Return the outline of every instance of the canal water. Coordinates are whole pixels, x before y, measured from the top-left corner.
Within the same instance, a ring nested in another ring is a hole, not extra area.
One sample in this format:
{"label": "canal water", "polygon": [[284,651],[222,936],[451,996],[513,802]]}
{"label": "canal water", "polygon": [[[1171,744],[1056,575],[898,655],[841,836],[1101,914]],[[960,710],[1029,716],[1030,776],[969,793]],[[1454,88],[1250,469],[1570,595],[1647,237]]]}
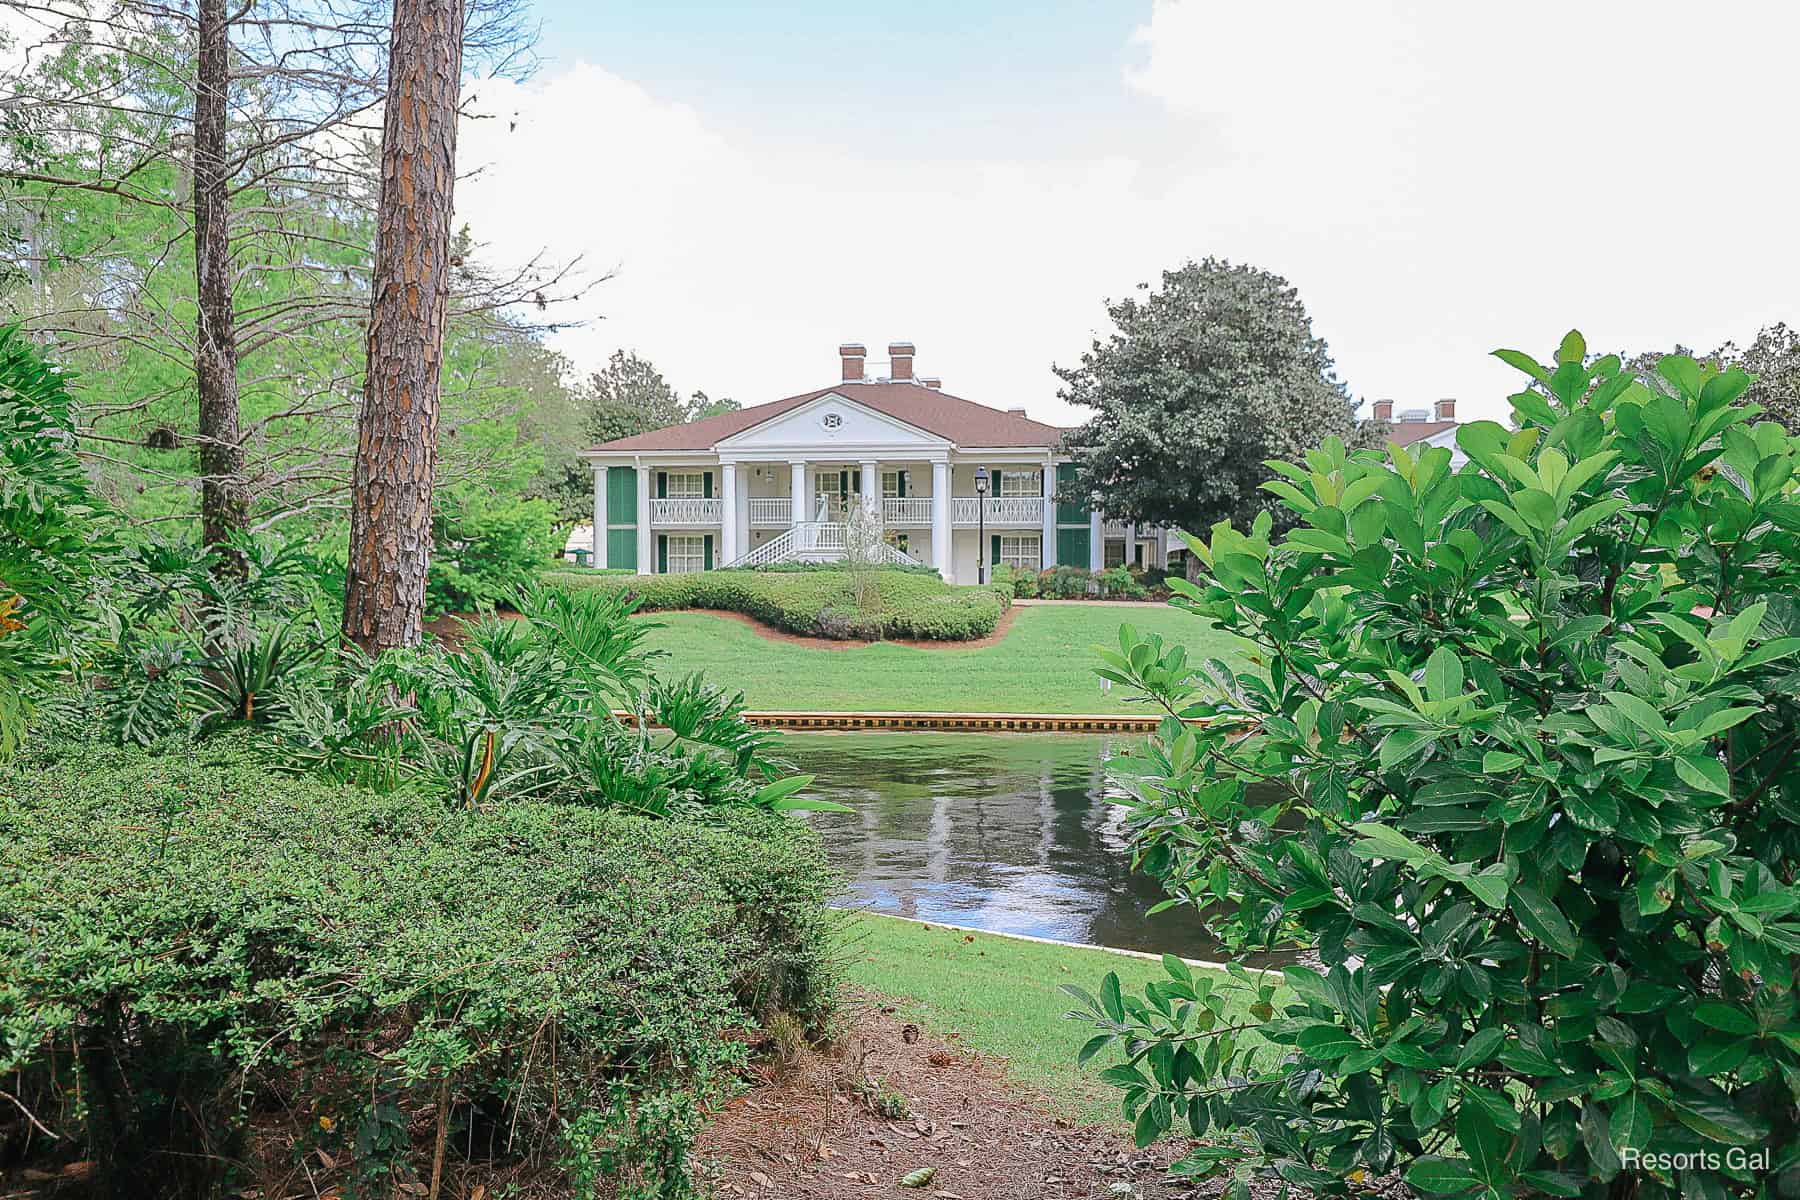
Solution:
{"label": "canal water", "polygon": [[1220,949],[1185,908],[1145,915],[1164,895],[1155,882],[1133,872],[1118,788],[1107,780],[1107,759],[1142,745],[1141,735],[817,733],[788,735],[783,752],[816,781],[808,793],[849,805],[855,813],[813,815],[832,863],[848,880],[847,906],[986,930],[1207,959],[1220,958]]}

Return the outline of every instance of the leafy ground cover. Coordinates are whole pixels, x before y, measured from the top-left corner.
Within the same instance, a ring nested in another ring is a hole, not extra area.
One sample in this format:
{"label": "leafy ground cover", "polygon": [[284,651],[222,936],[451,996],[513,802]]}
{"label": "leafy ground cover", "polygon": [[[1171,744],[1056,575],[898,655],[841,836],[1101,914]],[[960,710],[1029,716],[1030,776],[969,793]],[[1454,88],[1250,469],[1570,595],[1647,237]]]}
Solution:
{"label": "leafy ground cover", "polygon": [[551,572],[544,577],[547,585],[573,590],[602,590],[631,596],[643,611],[708,609],[738,612],[788,633],[851,640],[894,638],[952,641],[969,640],[992,634],[1012,599],[1011,585],[958,586],[945,583],[934,571],[911,569],[872,569],[861,571],[821,566],[799,569],[709,571],[671,575],[638,576],[579,569]]}
{"label": "leafy ground cover", "polygon": [[1071,947],[945,928],[871,914],[845,914],[838,932],[846,981],[891,1001],[901,1013],[933,1033],[953,1039],[959,1047],[1004,1060],[1009,1081],[1040,1097],[1050,1108],[1080,1120],[1124,1128],[1117,1088],[1099,1079],[1099,1071],[1117,1058],[1099,1055],[1085,1067],[1076,1066],[1077,1055],[1093,1029],[1064,1017],[1075,1005],[1061,985],[1089,987],[1108,972],[1117,972],[1125,991],[1140,991],[1150,982],[1169,978],[1160,962],[1106,950]]}
{"label": "leafy ground cover", "polygon": [[645,646],[667,653],[660,669],[666,676],[698,671],[743,689],[751,709],[866,711],[895,710],[1097,714],[1149,710],[1126,699],[1122,690],[1103,692],[1094,671],[1094,644],[1117,645],[1121,623],[1187,648],[1190,661],[1217,655],[1236,662],[1232,642],[1202,619],[1171,609],[1098,603],[1020,607],[999,641],[976,647],[923,647],[888,644],[822,649],[773,641],[738,622],[707,613],[658,613],[648,619],[661,625],[646,637]]}

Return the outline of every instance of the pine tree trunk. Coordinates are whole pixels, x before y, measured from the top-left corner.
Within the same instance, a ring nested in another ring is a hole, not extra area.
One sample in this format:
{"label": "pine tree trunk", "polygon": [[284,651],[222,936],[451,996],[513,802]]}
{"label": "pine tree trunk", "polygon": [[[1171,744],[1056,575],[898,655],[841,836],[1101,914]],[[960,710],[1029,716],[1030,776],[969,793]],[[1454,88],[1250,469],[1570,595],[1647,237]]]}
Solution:
{"label": "pine tree trunk", "polygon": [[[194,243],[197,292],[197,333],[195,347],[202,530],[204,544],[220,548],[247,525],[248,504],[239,416],[239,386],[230,248],[227,126],[230,56],[226,0],[198,0],[199,31],[194,116]],[[221,572],[240,573],[245,569],[241,555],[227,551],[220,561]]]}
{"label": "pine tree trunk", "polygon": [[449,276],[448,266],[463,31],[463,0],[394,0],[365,397],[359,414],[343,635],[370,653],[420,642],[432,536],[431,517],[441,368]]}

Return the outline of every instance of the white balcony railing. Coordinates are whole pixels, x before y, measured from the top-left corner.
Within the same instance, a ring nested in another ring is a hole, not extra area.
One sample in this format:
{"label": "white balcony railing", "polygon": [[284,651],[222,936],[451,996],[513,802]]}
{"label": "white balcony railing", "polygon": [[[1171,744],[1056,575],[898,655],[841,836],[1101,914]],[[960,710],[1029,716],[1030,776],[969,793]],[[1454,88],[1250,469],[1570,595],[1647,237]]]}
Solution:
{"label": "white balcony railing", "polygon": [[985,515],[977,506],[983,503],[978,497],[955,497],[952,502],[952,519],[955,526],[974,526],[984,522],[988,527],[1039,527],[1042,523],[1044,499],[1040,497],[990,497],[985,500]]}
{"label": "white balcony railing", "polygon": [[652,525],[717,525],[721,523],[723,505],[720,499],[681,498],[665,499],[650,500],[650,518]]}
{"label": "white balcony railing", "polygon": [[890,526],[910,525],[927,526],[932,525],[932,497],[918,497],[886,498],[883,502],[883,523]]}
{"label": "white balcony railing", "polygon": [[792,512],[790,499],[786,497],[777,498],[750,498],[748,502],[749,508],[749,519],[752,526],[785,526],[791,524]]}

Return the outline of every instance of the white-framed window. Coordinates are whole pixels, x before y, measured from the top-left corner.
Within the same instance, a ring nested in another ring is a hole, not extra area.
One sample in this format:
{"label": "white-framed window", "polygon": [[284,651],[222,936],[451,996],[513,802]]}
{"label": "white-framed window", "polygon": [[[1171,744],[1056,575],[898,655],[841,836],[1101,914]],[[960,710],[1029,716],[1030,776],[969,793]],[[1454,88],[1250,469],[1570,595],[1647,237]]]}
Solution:
{"label": "white-framed window", "polygon": [[668,472],[666,478],[666,497],[672,499],[696,499],[703,498],[705,491],[704,472]]}
{"label": "white-framed window", "polygon": [[882,498],[886,499],[899,498],[903,495],[900,488],[901,471],[883,471],[881,477]]}
{"label": "white-framed window", "polygon": [[1004,470],[999,472],[998,495],[1002,497],[1037,497],[1042,494],[1041,473],[1037,471],[1025,470]]}
{"label": "white-framed window", "polygon": [[704,536],[680,535],[670,535],[667,539],[667,573],[674,574],[699,572],[705,570]]}
{"label": "white-framed window", "polygon": [[1007,534],[1000,537],[1000,560],[1002,564],[1018,569],[1036,572],[1041,566],[1041,534]]}
{"label": "white-framed window", "polygon": [[1123,565],[1125,561],[1125,540],[1121,538],[1110,538],[1105,540],[1103,559],[1103,565],[1108,568]]}

